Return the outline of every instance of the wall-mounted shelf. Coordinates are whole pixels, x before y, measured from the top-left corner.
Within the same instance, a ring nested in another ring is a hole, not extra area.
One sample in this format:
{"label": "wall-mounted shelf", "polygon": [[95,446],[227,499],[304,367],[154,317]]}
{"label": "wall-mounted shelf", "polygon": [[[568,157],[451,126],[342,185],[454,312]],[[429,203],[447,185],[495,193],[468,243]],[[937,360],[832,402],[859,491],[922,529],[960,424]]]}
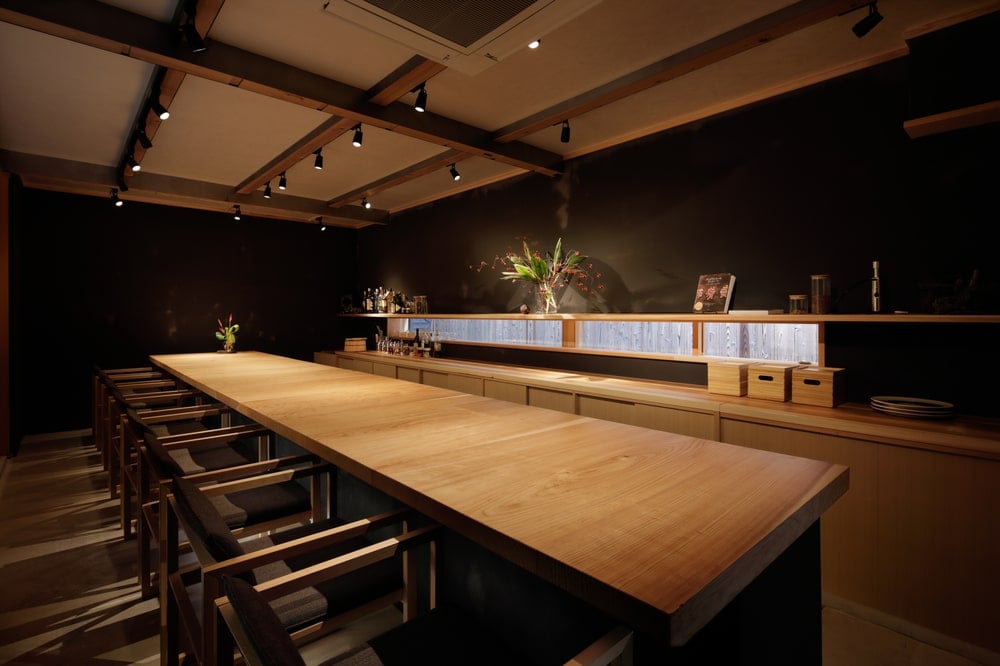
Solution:
{"label": "wall-mounted shelf", "polygon": [[511,319],[528,319],[578,321],[682,321],[723,323],[728,322],[811,323],[978,323],[1000,324],[1000,314],[959,314],[949,315],[927,314],[810,314],[806,315],[768,314],[755,315],[749,314],[702,315],[679,313],[576,313],[540,314],[496,313],[478,314],[407,314],[362,313],[338,315],[342,317],[364,318],[435,319],[484,319],[488,320]]}
{"label": "wall-mounted shelf", "polygon": [[[565,313],[544,315],[505,313],[481,314],[373,314],[342,314],[346,317],[397,320],[419,320],[441,322],[443,341],[469,345],[481,344],[505,348],[530,348],[572,353],[680,360],[699,362],[716,357],[826,364],[826,327],[827,323],[866,324],[902,323],[917,324],[1000,324],[1000,315],[862,314],[791,315],[785,314],[746,314],[706,315],[671,313]],[[390,334],[409,325],[401,322],[387,327]]]}
{"label": "wall-mounted shelf", "polygon": [[914,139],[941,133],[1000,122],[1000,101],[989,102],[904,121],[903,126],[909,138]]}

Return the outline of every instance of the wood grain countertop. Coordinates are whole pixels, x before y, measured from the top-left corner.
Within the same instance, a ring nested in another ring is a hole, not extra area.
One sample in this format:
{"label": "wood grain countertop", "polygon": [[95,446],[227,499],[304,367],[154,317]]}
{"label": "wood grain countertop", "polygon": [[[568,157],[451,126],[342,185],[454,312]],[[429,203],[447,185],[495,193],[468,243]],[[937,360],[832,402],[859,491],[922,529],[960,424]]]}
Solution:
{"label": "wood grain countertop", "polygon": [[156,365],[448,527],[602,609],[636,629],[668,638],[671,645],[683,645],[787,548],[849,488],[847,467],[532,407],[257,352],[151,355]]}
{"label": "wood grain countertop", "polygon": [[377,362],[386,362],[406,367],[468,375],[612,399],[636,402],[718,415],[722,418],[764,423],[808,431],[852,437],[876,442],[991,459],[1000,459],[1000,420],[962,415],[952,419],[936,420],[913,419],[880,414],[872,410],[867,404],[845,403],[831,408],[709,393],[705,388],[662,381],[598,375],[447,358],[417,358],[374,352],[336,352],[322,353]]}

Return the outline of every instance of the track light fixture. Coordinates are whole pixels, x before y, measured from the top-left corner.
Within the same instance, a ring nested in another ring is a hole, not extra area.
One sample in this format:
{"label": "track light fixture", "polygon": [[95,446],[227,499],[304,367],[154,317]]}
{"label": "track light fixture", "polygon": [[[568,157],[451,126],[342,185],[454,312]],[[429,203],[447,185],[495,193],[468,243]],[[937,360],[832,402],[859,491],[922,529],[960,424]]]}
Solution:
{"label": "track light fixture", "polygon": [[457,169],[454,163],[450,165],[450,173],[454,181],[460,181],[461,176]]}
{"label": "track light fixture", "polygon": [[568,120],[562,121],[562,126],[560,139],[562,143],[568,143],[570,140],[571,133],[570,126]]}
{"label": "track light fixture", "polygon": [[426,112],[427,100],[426,83],[425,81],[411,91],[412,92],[417,92],[417,97],[413,108],[418,112]]}
{"label": "track light fixture", "polygon": [[861,38],[868,34],[875,26],[883,20],[883,16],[878,11],[877,6],[877,2],[872,2],[868,7],[869,13],[853,26],[852,30],[857,37]]}
{"label": "track light fixture", "polygon": [[169,118],[170,114],[168,110],[157,100],[159,93],[157,93],[151,103],[151,107],[154,112],[161,120],[165,120]]}
{"label": "track light fixture", "polygon": [[111,188],[110,193],[112,202],[115,207],[119,207],[123,206],[123,201],[119,197],[118,188]]}
{"label": "track light fixture", "polygon": [[233,218],[236,222],[237,221],[241,220],[241,207],[239,204],[235,204],[234,207],[234,214]]}
{"label": "track light fixture", "polygon": [[133,172],[138,172],[141,170],[141,166],[135,159],[133,155],[130,155],[127,160],[127,163],[130,167]]}
{"label": "track light fixture", "polygon": [[270,185],[270,181],[268,181],[265,186],[263,195],[266,199],[270,199],[272,194],[271,186]]}
{"label": "track light fixture", "polygon": [[315,157],[314,162],[314,168],[318,170],[323,170],[323,157],[321,153],[322,148],[318,148],[314,153]]}
{"label": "track light fixture", "polygon": [[281,172],[279,177],[279,181],[278,188],[283,191],[287,189],[287,181],[285,172]]}
{"label": "track light fixture", "polygon": [[357,148],[362,146],[363,138],[363,134],[362,130],[361,123],[358,123],[354,128],[354,134],[352,142],[352,145]]}
{"label": "track light fixture", "polygon": [[362,207],[365,209],[370,209],[372,206],[371,202],[366,198],[363,198],[361,202]]}
{"label": "track light fixture", "polygon": [[320,226],[320,231],[325,231],[327,228],[322,216],[320,216],[316,219]]}
{"label": "track light fixture", "polygon": [[146,133],[144,129],[139,129],[137,133],[137,139],[144,149],[148,150],[153,147],[152,141],[151,140]]}

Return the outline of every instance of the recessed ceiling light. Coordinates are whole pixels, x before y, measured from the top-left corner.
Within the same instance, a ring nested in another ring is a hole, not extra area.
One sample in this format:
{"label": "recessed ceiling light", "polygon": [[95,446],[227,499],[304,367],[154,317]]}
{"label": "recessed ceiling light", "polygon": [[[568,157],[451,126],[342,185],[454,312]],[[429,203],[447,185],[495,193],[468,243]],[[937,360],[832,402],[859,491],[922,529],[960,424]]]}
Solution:
{"label": "recessed ceiling light", "polygon": [[540,46],[541,42],[541,40],[539,39],[535,39],[530,42],[529,41],[528,48],[531,49],[536,49]]}

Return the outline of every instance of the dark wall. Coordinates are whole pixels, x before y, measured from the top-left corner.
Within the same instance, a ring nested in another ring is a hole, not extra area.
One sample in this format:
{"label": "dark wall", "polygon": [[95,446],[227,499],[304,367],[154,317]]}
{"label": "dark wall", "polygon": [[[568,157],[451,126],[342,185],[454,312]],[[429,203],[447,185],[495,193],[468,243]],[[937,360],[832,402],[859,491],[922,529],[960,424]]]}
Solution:
{"label": "dark wall", "polygon": [[[787,308],[788,293],[808,293],[810,273],[829,273],[832,279],[835,313],[868,312],[871,261],[880,260],[884,311],[951,313],[999,313],[997,262],[987,228],[997,217],[998,125],[911,140],[902,127],[911,114],[909,65],[901,60],[576,160],[557,181],[532,174],[399,215],[388,227],[362,230],[359,235],[360,283],[428,295],[431,313],[512,312],[527,299],[522,287],[499,280],[497,271],[475,269],[525,236],[545,250],[558,239],[590,256],[605,286],[603,303],[565,302],[562,311],[690,312],[698,274],[728,271],[738,275],[732,303],[734,309]],[[964,412],[997,415],[996,402],[975,388],[964,371],[970,349],[986,349],[999,332],[995,325],[913,327],[905,324],[872,326],[852,324],[827,327],[827,366],[848,368],[849,399],[864,402],[873,394],[910,395],[950,400]],[[1000,371],[995,355],[985,354],[975,366],[988,374]],[[622,373],[684,381],[652,368]]]}
{"label": "dark wall", "polygon": [[[689,312],[698,274],[728,270],[738,275],[732,308],[785,308],[788,293],[807,291],[810,273],[831,274],[839,312],[865,311],[871,260],[881,261],[885,307],[920,312],[998,312],[996,263],[989,226],[996,217],[998,127],[994,125],[911,141],[901,127],[911,115],[908,64],[898,61],[776,99],[572,161],[561,179],[525,176],[404,213],[387,225],[356,232],[248,218],[237,224],[228,215],[134,203],[115,210],[106,199],[13,188],[11,231],[13,425],[16,436],[89,427],[90,369],[142,363],[149,354],[216,350],[215,320],[232,312],[242,328],[237,346],[308,359],[314,350],[338,348],[346,330],[335,316],[342,295],[380,284],[414,294],[428,294],[432,313],[512,312],[526,299],[518,287],[474,267],[513,246],[521,235],[546,248],[562,236],[566,245],[590,255],[605,287],[599,309],[624,312]],[[917,329],[831,327],[827,337],[828,365],[849,368],[851,400],[865,400],[872,391],[953,400],[965,412],[996,414],[988,397],[964,380],[970,329],[950,326]],[[1000,374],[996,355],[982,354],[974,363],[980,377]],[[984,345],[998,333],[993,325],[972,330],[973,345]],[[581,300],[565,310],[588,308]]]}
{"label": "dark wall", "polygon": [[[559,180],[531,175],[398,215],[389,226],[360,232],[361,282],[429,295],[432,312],[515,311],[524,298],[516,285],[499,281],[496,272],[468,268],[516,244],[515,237],[527,236],[542,249],[551,248],[557,239],[589,256],[604,276],[606,310],[628,312],[690,312],[699,273],[730,271],[738,275],[732,303],[734,309],[786,308],[789,292],[808,292],[810,273],[830,273],[838,312],[864,312],[869,304],[867,292],[872,260],[880,260],[885,308],[913,311],[998,311],[994,249],[984,240],[982,222],[996,217],[997,131],[996,126],[911,141],[902,129],[909,112],[906,62],[897,62],[573,161]],[[956,282],[967,282],[978,269],[978,301],[948,304],[941,299]]]}
{"label": "dark wall", "polygon": [[228,215],[129,202],[117,209],[106,199],[22,189],[16,195],[13,325],[12,360],[16,422],[20,435],[90,427],[90,377],[93,366],[120,367],[145,364],[149,354],[215,351],[222,346],[214,337],[217,317],[225,320],[230,312],[240,327],[236,350],[256,350],[309,360],[316,349],[329,348],[340,335],[336,313],[341,294],[355,289],[356,232],[329,228],[323,233],[314,225],[258,219],[246,215],[237,223]]}

